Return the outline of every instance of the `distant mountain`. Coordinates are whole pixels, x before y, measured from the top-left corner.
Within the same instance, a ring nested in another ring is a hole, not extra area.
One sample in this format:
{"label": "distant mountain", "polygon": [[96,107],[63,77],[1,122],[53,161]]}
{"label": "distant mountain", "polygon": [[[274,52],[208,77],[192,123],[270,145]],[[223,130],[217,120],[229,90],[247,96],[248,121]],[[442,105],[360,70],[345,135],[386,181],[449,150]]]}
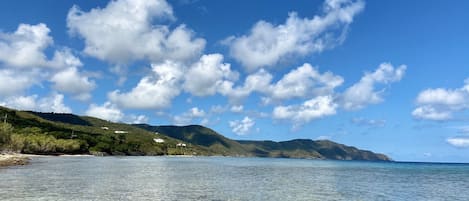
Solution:
{"label": "distant mountain", "polygon": [[357,149],[357,148],[340,144],[327,140],[319,140],[315,141],[308,139],[298,139],[287,141],[278,142],[270,141],[252,141],[234,140],[227,138],[208,128],[199,125],[181,126],[152,126],[145,124],[135,124],[135,126],[154,132],[162,133],[170,137],[204,147],[216,154],[243,156],[272,157],[295,158],[313,158],[324,159],[347,160],[360,160],[383,161],[388,161],[392,159],[382,154],[377,154],[370,151]]}
{"label": "distant mountain", "polygon": [[96,118],[71,114],[32,112],[34,111],[18,111],[0,106],[0,117],[7,116],[6,124],[0,123],[0,149],[16,150],[23,153],[40,154],[86,154],[109,155],[206,155],[273,157],[298,158],[333,159],[340,160],[361,160],[384,161],[391,160],[387,156],[363,150],[326,140],[315,141],[307,139],[298,139],[280,142],[268,141],[237,141],[226,137],[209,128],[200,125],[180,126],[153,126],[145,124],[132,124],[116,123]]}
{"label": "distant mountain", "polygon": [[357,149],[357,148],[340,144],[327,140],[319,140],[315,141],[308,139],[296,139],[294,140],[278,142],[268,141],[237,141],[243,145],[256,156],[267,157],[276,157],[299,158],[317,158],[324,159],[347,160],[360,160],[383,161],[392,160],[383,154],[377,154],[370,151]]}

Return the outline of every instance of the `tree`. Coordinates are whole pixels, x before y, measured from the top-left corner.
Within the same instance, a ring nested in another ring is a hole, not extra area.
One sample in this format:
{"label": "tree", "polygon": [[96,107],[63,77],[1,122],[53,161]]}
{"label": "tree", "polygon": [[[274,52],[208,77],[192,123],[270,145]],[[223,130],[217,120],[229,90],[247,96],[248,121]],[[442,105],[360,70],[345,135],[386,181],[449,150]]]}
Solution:
{"label": "tree", "polygon": [[11,124],[7,123],[2,123],[0,126],[0,146],[3,145],[7,144],[9,143],[11,139],[11,135],[13,134],[13,128]]}

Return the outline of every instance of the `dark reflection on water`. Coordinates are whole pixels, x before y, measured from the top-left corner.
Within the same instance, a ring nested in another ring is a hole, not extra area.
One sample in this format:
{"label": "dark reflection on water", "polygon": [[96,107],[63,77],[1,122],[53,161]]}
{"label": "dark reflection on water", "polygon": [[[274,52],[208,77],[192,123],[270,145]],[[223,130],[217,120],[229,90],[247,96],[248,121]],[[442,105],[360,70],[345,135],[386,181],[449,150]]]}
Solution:
{"label": "dark reflection on water", "polygon": [[247,158],[202,157],[186,158],[163,157],[41,157],[33,159],[32,165],[0,169],[0,200],[166,200],[330,200],[469,200],[469,166],[458,164],[429,164],[350,162],[289,159]]}

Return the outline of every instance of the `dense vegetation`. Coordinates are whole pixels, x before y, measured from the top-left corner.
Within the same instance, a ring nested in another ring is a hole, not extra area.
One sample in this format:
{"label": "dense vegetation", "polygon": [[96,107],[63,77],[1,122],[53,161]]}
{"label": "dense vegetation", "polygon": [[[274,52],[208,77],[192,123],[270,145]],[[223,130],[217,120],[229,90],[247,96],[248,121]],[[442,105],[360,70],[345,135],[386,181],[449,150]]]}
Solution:
{"label": "dense vegetation", "polygon": [[331,141],[295,140],[282,142],[264,141],[238,141],[227,138],[208,128],[196,125],[186,126],[152,126],[144,124],[133,125],[111,122],[91,117],[83,117],[71,114],[61,114],[18,111],[0,107],[0,115],[6,116],[0,124],[0,150],[34,154],[84,154],[107,155],[210,155],[237,156],[278,157],[301,158],[312,158],[350,160],[390,160],[386,156],[335,143]]}
{"label": "dense vegetation", "polygon": [[[179,142],[164,135],[156,136],[154,133],[125,124],[114,123],[90,117],[81,117],[70,114],[62,114],[30,112],[18,111],[0,107],[0,115],[7,115],[7,123],[1,123],[0,136],[0,148],[3,150],[25,153],[44,154],[87,154],[110,155],[155,155],[178,154],[186,154],[194,152],[198,153],[197,147],[189,146],[182,150],[175,145]],[[165,140],[165,143],[158,143],[154,142],[153,138],[160,138]],[[114,131],[124,131],[119,134]],[[56,121],[46,120],[51,119]]]}
{"label": "dense vegetation", "polygon": [[308,139],[299,139],[281,142],[267,141],[238,141],[227,138],[208,128],[199,125],[179,126],[152,126],[144,124],[136,124],[135,126],[154,132],[163,133],[173,138],[199,145],[209,150],[218,155],[237,156],[275,157],[290,158],[315,158],[326,159],[349,160],[367,160],[382,161],[391,160],[383,154],[376,154],[370,151],[363,150],[326,140],[319,140],[315,141]]}

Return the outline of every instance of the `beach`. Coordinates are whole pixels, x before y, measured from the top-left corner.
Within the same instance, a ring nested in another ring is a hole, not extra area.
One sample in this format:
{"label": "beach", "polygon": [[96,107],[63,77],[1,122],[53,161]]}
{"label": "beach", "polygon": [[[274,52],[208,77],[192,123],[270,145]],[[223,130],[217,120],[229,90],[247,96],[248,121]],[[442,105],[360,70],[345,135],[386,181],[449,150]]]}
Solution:
{"label": "beach", "polygon": [[25,165],[29,164],[30,158],[24,155],[18,154],[1,154],[0,157],[0,167],[9,166],[21,165]]}

